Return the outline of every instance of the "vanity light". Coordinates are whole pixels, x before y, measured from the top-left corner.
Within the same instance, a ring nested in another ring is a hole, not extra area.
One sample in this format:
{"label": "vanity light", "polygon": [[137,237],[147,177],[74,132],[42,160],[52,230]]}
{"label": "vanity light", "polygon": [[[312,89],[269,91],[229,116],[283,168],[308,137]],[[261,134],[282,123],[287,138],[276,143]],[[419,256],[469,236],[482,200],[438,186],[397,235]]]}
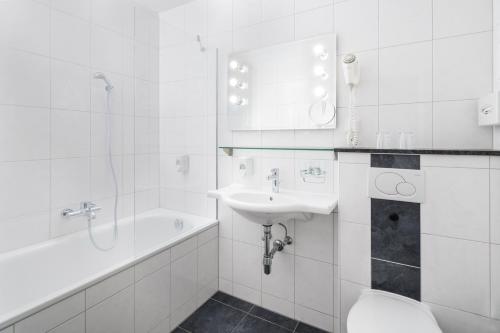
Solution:
{"label": "vanity light", "polygon": [[229,85],[232,87],[236,87],[243,90],[248,88],[248,84],[244,82],[240,82],[239,80],[235,78],[231,78],[229,81]]}
{"label": "vanity light", "polygon": [[315,55],[316,56],[320,59],[322,60],[326,60],[328,58],[328,54],[325,48],[322,44],[316,44],[318,45],[314,46],[313,51]]}
{"label": "vanity light", "polygon": [[229,64],[230,69],[234,71],[238,71],[242,73],[244,73],[248,72],[248,67],[244,65],[239,63],[239,62],[235,60],[231,60]]}
{"label": "vanity light", "polygon": [[235,95],[231,95],[229,99],[229,101],[232,105],[243,106],[248,104],[248,103],[247,99],[243,98],[240,97]]}
{"label": "vanity light", "polygon": [[314,75],[318,77],[319,77],[324,80],[328,79],[328,74],[325,70],[323,66],[319,66],[319,65],[314,67]]}
{"label": "vanity light", "polygon": [[320,86],[318,86],[314,89],[314,93],[315,97],[323,99],[325,99],[329,96],[328,95],[324,87]]}

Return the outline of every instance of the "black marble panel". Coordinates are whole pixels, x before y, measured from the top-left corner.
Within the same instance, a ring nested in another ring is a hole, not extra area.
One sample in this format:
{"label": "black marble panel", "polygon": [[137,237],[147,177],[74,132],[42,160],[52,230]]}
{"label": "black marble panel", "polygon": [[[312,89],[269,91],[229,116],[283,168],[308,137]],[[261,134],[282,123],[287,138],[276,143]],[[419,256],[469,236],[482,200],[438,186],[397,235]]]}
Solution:
{"label": "black marble panel", "polygon": [[333,149],[335,153],[343,152],[354,153],[361,153],[384,154],[400,154],[423,155],[427,154],[432,155],[453,155],[486,156],[500,156],[500,150],[490,149],[461,150],[451,149],[394,149],[372,148],[365,148],[359,147],[355,148],[347,147],[338,147]]}
{"label": "black marble panel", "polygon": [[304,323],[299,323],[299,324],[296,329],[295,332],[300,333],[327,333],[327,331],[322,330],[306,324]]}
{"label": "black marble panel", "polygon": [[240,310],[247,312],[252,308],[253,304],[227,294],[219,291],[211,297],[213,299],[223,303]]}
{"label": "black marble panel", "polygon": [[420,267],[420,204],[378,199],[371,199],[371,257],[419,267]]}
{"label": "black marble panel", "polygon": [[258,317],[273,323],[290,330],[294,330],[297,325],[297,321],[284,316],[274,312],[270,311],[259,306],[254,306],[249,313],[254,316]]}
{"label": "black marble panel", "polygon": [[243,312],[221,303],[210,299],[205,303],[188,318],[184,322],[179,325],[181,328],[193,333],[204,333],[209,332],[228,333],[233,331],[238,324],[247,314]]}
{"label": "black marble panel", "polygon": [[371,167],[382,168],[410,169],[420,169],[420,155],[408,155],[386,154],[371,154]]}
{"label": "black marble panel", "polygon": [[372,288],[374,289],[386,291],[405,296],[420,301],[421,295],[420,268],[416,268],[398,264],[372,259]]}
{"label": "black marble panel", "polygon": [[[247,315],[238,325],[233,332],[236,333],[255,333],[259,332],[274,333],[288,333],[292,332],[292,331],[256,317],[249,315]],[[212,332],[217,332],[216,330]]]}

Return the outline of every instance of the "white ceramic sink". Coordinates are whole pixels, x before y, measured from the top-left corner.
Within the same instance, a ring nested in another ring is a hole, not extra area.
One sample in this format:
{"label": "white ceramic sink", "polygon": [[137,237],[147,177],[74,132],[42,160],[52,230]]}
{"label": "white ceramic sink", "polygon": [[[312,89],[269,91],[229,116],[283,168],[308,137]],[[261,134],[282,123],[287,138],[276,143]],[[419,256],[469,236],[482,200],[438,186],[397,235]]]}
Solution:
{"label": "white ceramic sink", "polygon": [[228,206],[251,221],[261,224],[274,224],[292,218],[307,220],[311,219],[313,214],[320,214],[327,215],[333,212],[337,204],[337,199],[335,195],[307,193],[303,192],[282,190],[278,193],[274,193],[246,188],[240,185],[233,185],[217,190],[209,191],[208,195],[221,201]]}

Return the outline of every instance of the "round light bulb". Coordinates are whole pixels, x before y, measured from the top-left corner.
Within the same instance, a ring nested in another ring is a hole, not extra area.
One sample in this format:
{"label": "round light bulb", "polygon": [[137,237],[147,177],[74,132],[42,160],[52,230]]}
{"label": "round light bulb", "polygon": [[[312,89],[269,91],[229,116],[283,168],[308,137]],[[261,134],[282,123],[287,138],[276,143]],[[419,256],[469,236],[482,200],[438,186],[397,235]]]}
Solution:
{"label": "round light bulb", "polygon": [[314,75],[321,78],[325,80],[328,78],[328,75],[325,70],[323,66],[315,66],[314,69]]}
{"label": "round light bulb", "polygon": [[325,49],[325,47],[321,44],[317,44],[313,49],[314,54],[322,60],[326,60],[328,58],[328,54]]}
{"label": "round light bulb", "polygon": [[231,95],[229,99],[230,103],[234,105],[236,105],[240,104],[241,98],[235,95]]}
{"label": "round light bulb", "polygon": [[314,90],[314,94],[317,98],[321,98],[323,99],[327,97],[327,93],[324,87],[321,86],[317,86]]}
{"label": "round light bulb", "polygon": [[239,63],[235,60],[231,60],[233,61],[230,61],[229,65],[230,69],[235,70],[237,70],[239,66]]}
{"label": "round light bulb", "polygon": [[248,72],[248,67],[244,65],[242,65],[239,67],[239,71],[242,73],[244,73]]}
{"label": "round light bulb", "polygon": [[238,79],[235,78],[231,78],[229,81],[229,85],[232,87],[236,87],[239,83]]}

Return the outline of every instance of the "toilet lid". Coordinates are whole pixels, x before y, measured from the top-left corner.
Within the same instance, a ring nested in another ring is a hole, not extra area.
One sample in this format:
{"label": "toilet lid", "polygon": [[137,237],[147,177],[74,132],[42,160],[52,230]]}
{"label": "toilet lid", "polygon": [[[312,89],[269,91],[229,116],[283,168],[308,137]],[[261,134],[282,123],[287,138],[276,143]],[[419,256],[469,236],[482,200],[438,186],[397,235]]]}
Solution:
{"label": "toilet lid", "polygon": [[425,305],[412,299],[382,291],[367,289],[362,294],[359,299],[349,312],[347,323],[347,327],[348,333],[399,333],[403,332],[408,333],[442,333],[436,321],[429,308]]}

